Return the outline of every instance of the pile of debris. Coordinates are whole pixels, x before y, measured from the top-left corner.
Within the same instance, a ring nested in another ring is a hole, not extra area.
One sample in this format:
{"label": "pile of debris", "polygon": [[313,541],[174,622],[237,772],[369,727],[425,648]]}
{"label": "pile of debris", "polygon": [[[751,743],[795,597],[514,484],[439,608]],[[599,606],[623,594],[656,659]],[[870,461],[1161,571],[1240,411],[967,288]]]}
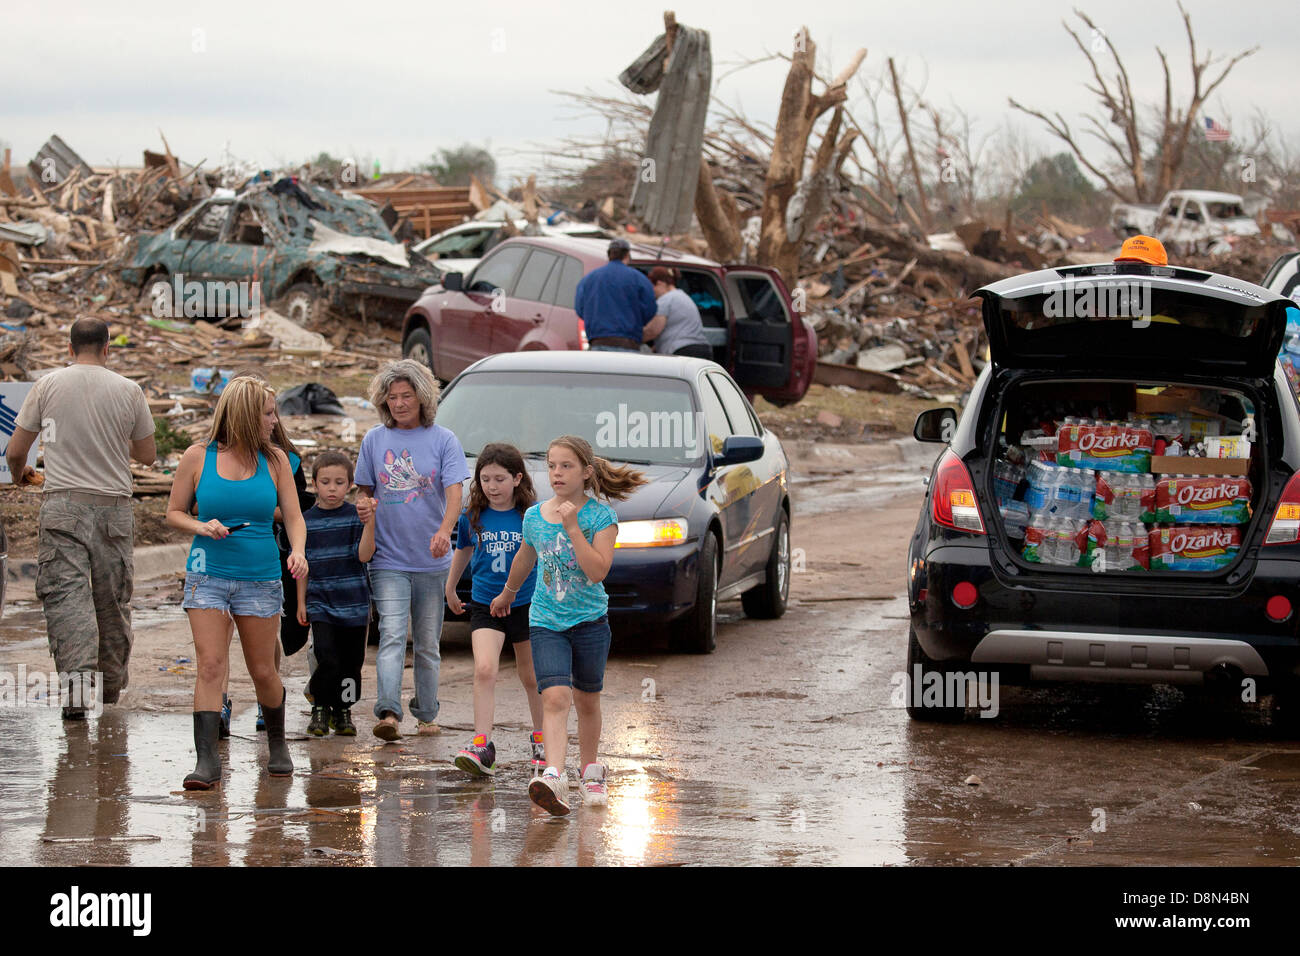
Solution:
{"label": "pile of debris", "polygon": [[[1107,230],[1091,230],[1051,217],[1036,222],[1037,233],[1016,236],[976,221],[960,226],[952,233],[923,237],[903,229],[869,224],[864,215],[851,223],[844,214],[829,218],[807,246],[797,283],[820,341],[816,382],[951,400],[970,388],[986,360],[987,338],[978,301],[970,296],[979,287],[1022,272],[1113,259],[1120,242]],[[1260,237],[1240,237],[1228,255],[1175,257],[1178,264],[1259,283],[1274,260],[1288,248]]]}
{"label": "pile of debris", "polygon": [[[969,295],[978,287],[1026,269],[1025,262],[1007,263],[965,253],[963,241],[956,236],[923,241],[901,230],[867,224],[864,216],[853,224],[831,224],[811,247],[814,251],[797,281],[801,296],[806,297],[807,313],[818,333],[820,358],[815,380],[823,384],[934,397],[962,392],[970,387],[984,363],[987,343],[978,305]],[[980,250],[1003,257],[1006,247],[978,223],[969,232],[984,243]],[[1032,250],[1032,268],[1039,265],[1040,255]]]}
{"label": "pile of debris", "polygon": [[76,274],[53,280],[60,283],[89,278],[83,269],[102,266],[120,253],[128,237],[138,231],[157,231],[170,225],[183,210],[212,192],[207,176],[200,175],[198,165],[183,169],[164,142],[165,154],[145,151],[141,170],[93,169],[57,136],[52,137],[27,165],[24,191],[17,186],[8,148],[0,172],[0,289],[6,296],[22,298],[17,280],[54,270],[77,270]]}
{"label": "pile of debris", "polygon": [[1218,273],[1254,283],[1259,284],[1276,259],[1284,253],[1294,251],[1294,246],[1284,246],[1264,236],[1235,236],[1229,253],[1218,255],[1200,254],[1180,256],[1171,255],[1171,263]]}
{"label": "pile of debris", "polygon": [[[247,370],[276,381],[343,381],[358,392],[381,363],[401,356],[399,331],[375,322],[331,321],[323,332],[310,331],[263,306],[253,321],[232,318],[219,322],[158,317],[148,297],[122,278],[133,235],[165,232],[181,214],[228,183],[228,170],[209,171],[177,161],[165,144],[161,155],[145,151],[141,170],[93,169],[55,135],[22,171],[12,168],[7,150],[0,182],[0,379],[29,382],[43,371],[66,365],[68,326],[79,317],[100,318],[109,328],[112,368],[141,385],[161,428],[179,448],[207,433],[220,381]],[[180,451],[168,451],[154,468],[134,466],[137,496],[169,493],[171,468]],[[324,446],[354,448],[360,438],[342,417],[332,426],[314,423]]]}

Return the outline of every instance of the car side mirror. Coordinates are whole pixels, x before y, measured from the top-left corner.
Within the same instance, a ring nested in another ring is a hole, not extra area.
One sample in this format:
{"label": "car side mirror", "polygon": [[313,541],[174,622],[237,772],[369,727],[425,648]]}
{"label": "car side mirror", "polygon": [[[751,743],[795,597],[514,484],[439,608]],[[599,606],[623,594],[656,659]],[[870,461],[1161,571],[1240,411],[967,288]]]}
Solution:
{"label": "car side mirror", "polygon": [[721,466],[739,464],[754,461],[762,457],[764,450],[763,440],[757,437],[747,436],[730,436],[724,440],[721,451],[715,458],[715,465]]}
{"label": "car side mirror", "polygon": [[957,422],[957,413],[951,408],[936,408],[924,411],[919,414],[914,425],[913,434],[917,441],[944,443],[950,442],[955,434]]}
{"label": "car side mirror", "polygon": [[459,272],[450,272],[443,275],[442,280],[442,284],[445,291],[454,292],[461,292],[464,288],[464,275]]}

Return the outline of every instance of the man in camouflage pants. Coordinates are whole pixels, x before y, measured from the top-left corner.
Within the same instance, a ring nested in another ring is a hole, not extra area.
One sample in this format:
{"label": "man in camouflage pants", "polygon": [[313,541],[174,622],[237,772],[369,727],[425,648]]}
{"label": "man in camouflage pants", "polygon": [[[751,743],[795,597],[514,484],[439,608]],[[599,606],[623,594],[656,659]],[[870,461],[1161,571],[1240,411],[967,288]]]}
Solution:
{"label": "man in camouflage pants", "polygon": [[95,672],[101,674],[102,684],[96,688],[99,703],[116,703],[127,682],[131,644],[130,603],[133,590],[133,530],[131,458],[149,465],[155,460],[154,421],[140,386],[108,369],[108,328],[101,320],[81,318],[71,326],[69,351],[74,364],[41,377],[23,402],[5,457],[17,484],[40,481],[25,459],[39,433],[43,443],[45,480],[39,523],[37,593],[43,603],[49,642],[62,685],[69,687],[63,719],[84,719]]}

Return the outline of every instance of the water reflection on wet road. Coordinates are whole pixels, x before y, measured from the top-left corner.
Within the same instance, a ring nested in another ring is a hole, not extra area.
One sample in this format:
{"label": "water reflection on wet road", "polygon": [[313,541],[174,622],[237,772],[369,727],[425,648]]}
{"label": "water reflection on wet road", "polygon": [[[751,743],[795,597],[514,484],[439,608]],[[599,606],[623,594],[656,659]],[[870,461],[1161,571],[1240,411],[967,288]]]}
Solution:
{"label": "water reflection on wet road", "polygon": [[[357,739],[294,739],[295,777],[275,780],[262,773],[265,746],[237,716],[236,736],[223,745],[227,769],[221,790],[189,795],[178,788],[192,761],[188,713],[109,709],[100,719],[65,726],[53,710],[0,710],[0,817],[6,863],[46,865],[106,864],[223,865],[881,864],[934,863],[1294,863],[1300,855],[1300,749],[1275,735],[1258,709],[1218,705],[1170,690],[1061,688],[1004,691],[1000,717],[952,726],[911,724],[892,702],[891,674],[902,669],[903,603],[797,607],[778,625],[750,622],[731,611],[714,656],[686,657],[634,646],[615,653],[609,669],[603,747],[611,771],[608,808],[577,807],[568,819],[553,819],[528,803],[525,733],[518,723],[497,730],[503,768],[493,781],[474,781],[451,766],[464,731],[382,745],[368,735],[368,716]],[[468,720],[469,654],[454,642],[444,650],[445,722]],[[513,675],[505,673],[500,692],[508,720],[524,714]]]}

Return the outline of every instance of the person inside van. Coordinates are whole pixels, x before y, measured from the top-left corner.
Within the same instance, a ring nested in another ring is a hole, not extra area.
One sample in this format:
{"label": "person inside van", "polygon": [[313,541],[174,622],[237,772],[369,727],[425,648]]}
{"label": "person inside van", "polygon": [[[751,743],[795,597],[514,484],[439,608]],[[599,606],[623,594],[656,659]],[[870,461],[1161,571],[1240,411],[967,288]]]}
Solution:
{"label": "person inside van", "polygon": [[[663,355],[677,355],[709,359],[713,359],[713,351],[706,338],[699,309],[687,293],[677,288],[677,270],[662,266],[657,266],[649,271],[649,278],[654,287],[658,315],[666,318],[662,328],[654,339],[655,353]],[[653,326],[647,326],[648,335]]]}

